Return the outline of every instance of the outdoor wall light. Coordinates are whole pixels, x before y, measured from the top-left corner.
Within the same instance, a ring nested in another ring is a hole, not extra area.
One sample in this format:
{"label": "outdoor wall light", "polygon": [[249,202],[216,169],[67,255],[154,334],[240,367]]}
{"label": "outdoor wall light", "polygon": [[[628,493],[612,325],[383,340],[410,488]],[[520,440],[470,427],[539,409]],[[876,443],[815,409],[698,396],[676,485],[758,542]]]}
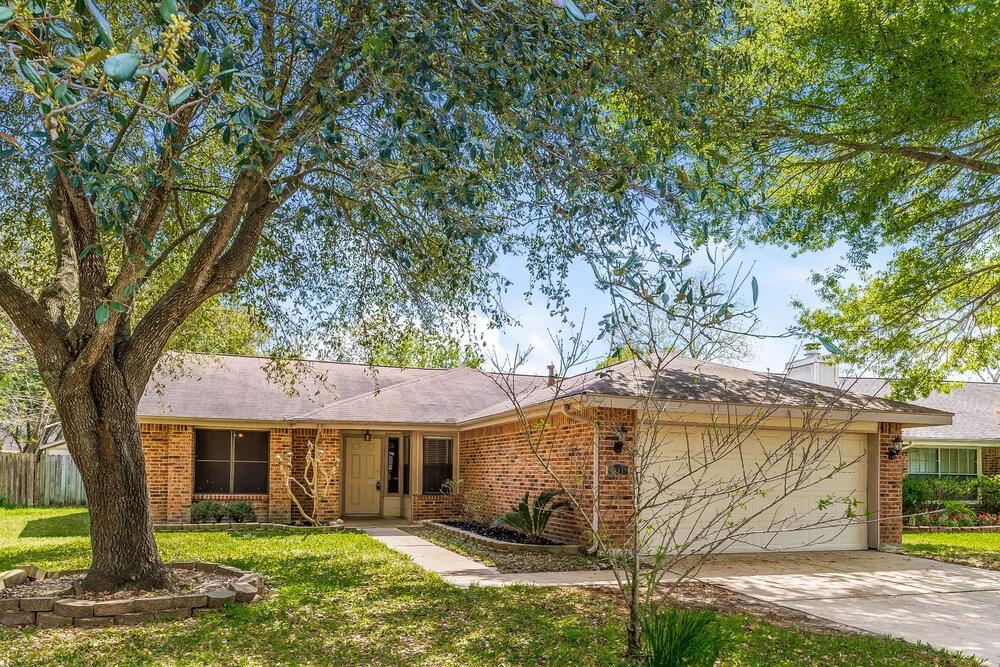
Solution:
{"label": "outdoor wall light", "polygon": [[370,430],[366,430],[364,434],[363,439],[365,442],[369,442],[372,440],[372,436]]}
{"label": "outdoor wall light", "polygon": [[906,450],[902,437],[898,434],[892,441],[888,450],[888,459],[893,460]]}
{"label": "outdoor wall light", "polygon": [[614,434],[613,450],[615,454],[619,454],[623,452],[625,448],[627,436],[627,433],[625,429],[617,429]]}

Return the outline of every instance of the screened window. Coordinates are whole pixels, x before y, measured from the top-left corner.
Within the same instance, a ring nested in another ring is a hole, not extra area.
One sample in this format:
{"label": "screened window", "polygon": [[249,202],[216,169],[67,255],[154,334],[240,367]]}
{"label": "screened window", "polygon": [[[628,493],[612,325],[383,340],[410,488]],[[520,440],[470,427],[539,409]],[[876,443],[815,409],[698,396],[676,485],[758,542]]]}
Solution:
{"label": "screened window", "polygon": [[195,493],[212,494],[267,494],[268,487],[269,431],[251,431],[195,429]]}
{"label": "screened window", "polygon": [[452,478],[453,439],[449,437],[424,437],[423,442],[423,494],[430,494],[442,493],[442,487],[445,481]]}
{"label": "screened window", "polygon": [[978,454],[976,448],[913,448],[908,451],[908,474],[918,476],[974,476],[978,474]]}

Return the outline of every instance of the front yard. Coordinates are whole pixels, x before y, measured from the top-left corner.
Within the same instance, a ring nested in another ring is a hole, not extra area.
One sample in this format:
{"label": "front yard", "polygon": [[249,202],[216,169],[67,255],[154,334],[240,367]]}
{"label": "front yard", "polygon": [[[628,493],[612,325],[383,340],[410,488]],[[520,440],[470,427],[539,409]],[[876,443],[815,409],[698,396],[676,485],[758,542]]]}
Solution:
{"label": "front yard", "polygon": [[903,535],[903,549],[906,554],[1000,571],[1000,533],[980,532],[948,532],[946,533],[909,533]]}
{"label": "front yard", "polygon": [[[611,596],[570,590],[522,587],[458,589],[419,569],[406,559],[362,534],[297,535],[258,533],[163,533],[157,537],[166,560],[203,559],[261,571],[275,590],[262,603],[229,608],[225,613],[139,627],[84,630],[0,629],[0,665],[128,665],[161,664],[186,665],[273,664],[374,665],[629,665],[619,654],[625,637],[622,611]],[[732,640],[721,663],[722,667],[821,665],[825,666],[946,665],[965,667],[978,663],[898,640],[784,628],[748,616],[725,616],[724,625]],[[31,562],[53,569],[84,567],[88,563],[87,514],[81,509],[0,509],[0,570]]]}

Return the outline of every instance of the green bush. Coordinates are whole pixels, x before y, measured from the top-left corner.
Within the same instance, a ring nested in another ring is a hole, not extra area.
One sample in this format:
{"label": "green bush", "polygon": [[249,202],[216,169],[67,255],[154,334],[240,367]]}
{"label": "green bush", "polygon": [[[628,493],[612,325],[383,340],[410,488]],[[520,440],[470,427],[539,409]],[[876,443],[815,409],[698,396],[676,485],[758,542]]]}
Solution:
{"label": "green bush", "polygon": [[651,667],[711,667],[715,665],[726,643],[717,615],[713,612],[705,610],[693,610],[671,607],[663,609],[653,609],[647,612],[642,620],[643,645],[645,656],[645,664]]}
{"label": "green bush", "polygon": [[918,515],[927,511],[927,505],[931,498],[929,486],[929,480],[924,478],[906,477],[903,481],[902,492],[903,512],[904,516],[911,517]]}
{"label": "green bush", "polygon": [[979,501],[980,511],[991,514],[996,514],[1000,513],[1000,476],[986,476],[979,479]]}
{"label": "green bush", "polygon": [[226,515],[226,508],[221,503],[214,501],[198,501],[191,504],[191,520],[196,523],[204,523],[214,521],[221,521]]}
{"label": "green bush", "polygon": [[966,478],[941,477],[927,479],[930,498],[930,503],[937,507],[941,507],[945,501],[976,500],[978,492],[979,481],[977,477]]}
{"label": "green bush", "polygon": [[256,518],[254,510],[251,504],[245,501],[235,501],[225,505],[225,514],[232,522],[242,523],[255,521]]}
{"label": "green bush", "polygon": [[505,524],[522,532],[532,541],[540,541],[547,525],[551,517],[556,510],[569,506],[568,502],[563,500],[554,502],[557,497],[561,492],[557,490],[551,490],[540,493],[536,498],[533,503],[529,503],[529,495],[527,491],[517,506],[498,520]]}

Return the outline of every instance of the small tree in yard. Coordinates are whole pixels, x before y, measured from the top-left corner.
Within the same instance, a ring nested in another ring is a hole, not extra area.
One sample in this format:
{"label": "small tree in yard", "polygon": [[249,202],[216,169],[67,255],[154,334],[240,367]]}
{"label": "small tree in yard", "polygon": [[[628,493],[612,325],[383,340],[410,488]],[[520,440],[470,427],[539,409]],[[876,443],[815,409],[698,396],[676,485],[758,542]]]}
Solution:
{"label": "small tree in yard", "polygon": [[[318,450],[313,440],[309,440],[306,447],[301,475],[293,470],[292,462],[285,457],[279,456],[278,461],[286,489],[299,513],[311,524],[315,526],[321,525],[322,508],[331,500],[331,487],[336,472],[324,464],[323,450]],[[306,509],[304,501],[308,500],[310,511]]]}
{"label": "small tree in yard", "polygon": [[[606,330],[630,341],[641,356],[568,379],[568,369],[581,366],[590,347],[578,336],[560,349],[562,373],[550,387],[527,386],[516,372],[525,355],[510,360],[495,377],[514,407],[531,452],[577,514],[585,520],[594,546],[608,558],[629,611],[629,651],[640,654],[644,613],[657,596],[695,576],[707,559],[736,545],[749,545],[764,552],[775,547],[775,540],[794,539],[800,548],[821,544],[866,521],[855,497],[824,494],[814,505],[790,511],[782,504],[794,494],[813,489],[832,476],[859,463],[864,454],[842,451],[839,440],[854,418],[840,409],[834,420],[833,407],[844,395],[839,389],[807,392],[808,408],[799,409],[804,396],[781,376],[757,375],[742,390],[712,378],[712,368],[675,354],[675,341],[660,339],[658,322],[679,312],[693,313],[689,303],[674,311],[664,301],[608,278],[614,310],[602,321]],[[706,302],[695,311],[712,315],[681,328],[689,332],[694,325],[704,336],[733,318],[731,293],[709,285],[693,286],[680,270],[662,275],[663,290],[681,289],[682,297]],[[551,455],[552,419],[559,413],[594,428],[594,458],[571,474]],[[638,396],[626,406],[623,398],[607,399],[606,407],[635,409],[635,423],[625,426],[608,423],[592,407],[602,408],[601,388],[592,389],[589,408],[576,404],[572,396],[588,380],[630,387]],[[606,470],[615,469],[615,487],[629,499],[615,496],[614,517],[606,516],[600,499]],[[723,403],[717,408],[686,409],[665,396],[682,396],[689,390],[693,398],[711,397]],[[611,467],[596,443],[610,438],[619,442],[621,453]],[[758,440],[758,427],[779,435],[772,441]],[[666,438],[682,445],[672,448],[663,446]],[[757,292],[756,281],[751,281],[754,303]],[[623,515],[621,502],[629,504]]]}
{"label": "small tree in yard", "polygon": [[[443,322],[464,321],[475,308],[496,325],[506,317],[496,297],[507,281],[491,267],[500,254],[520,253],[554,308],[563,307],[566,267],[586,249],[615,248],[626,238],[655,239],[655,229],[706,199],[705,189],[689,194],[670,169],[696,98],[709,88],[701,59],[714,28],[712,3],[693,2],[639,11],[602,4],[599,13],[584,13],[575,3],[359,1],[212,3],[170,0],[151,2],[8,3],[0,0],[0,306],[29,345],[85,484],[91,515],[92,564],[84,588],[159,587],[167,577],[152,531],[137,405],[174,333],[213,298],[251,305],[272,326],[270,345],[276,352],[308,344],[328,353],[322,333],[347,323],[413,321],[432,329]],[[669,142],[644,130],[653,124],[680,128]],[[351,330],[370,343],[374,332]]]}

